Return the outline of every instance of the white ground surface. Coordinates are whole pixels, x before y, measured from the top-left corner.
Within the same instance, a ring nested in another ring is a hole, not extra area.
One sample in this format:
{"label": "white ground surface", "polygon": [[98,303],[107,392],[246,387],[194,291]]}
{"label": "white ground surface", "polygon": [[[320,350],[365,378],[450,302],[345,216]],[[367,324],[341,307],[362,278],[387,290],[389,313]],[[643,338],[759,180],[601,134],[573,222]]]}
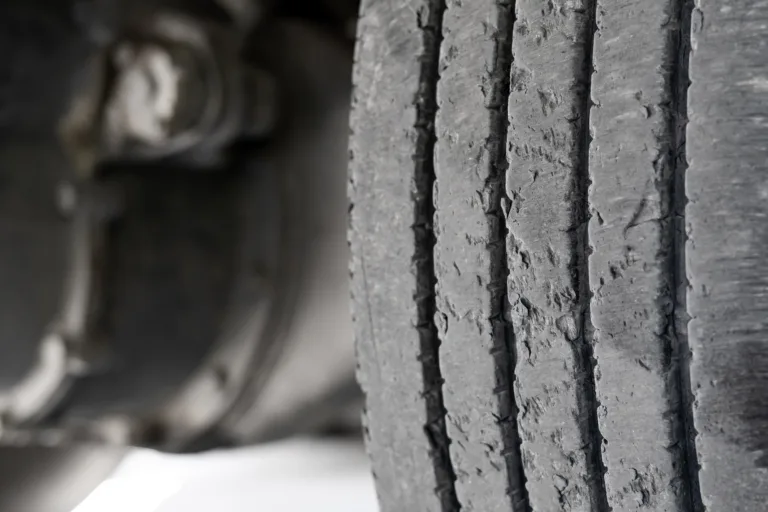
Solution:
{"label": "white ground surface", "polygon": [[360,443],[339,441],[293,440],[266,446],[188,456],[166,455],[150,451],[136,451],[129,455],[113,474],[82,503],[73,512],[226,512],[378,512],[375,493],[367,459]]}

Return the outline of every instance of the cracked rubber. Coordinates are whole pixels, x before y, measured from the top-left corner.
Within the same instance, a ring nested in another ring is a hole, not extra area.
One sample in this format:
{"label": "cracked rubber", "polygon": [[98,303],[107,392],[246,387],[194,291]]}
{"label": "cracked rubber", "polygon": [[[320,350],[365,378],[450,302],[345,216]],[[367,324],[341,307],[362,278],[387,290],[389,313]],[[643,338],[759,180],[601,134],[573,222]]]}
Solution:
{"label": "cracked rubber", "polygon": [[367,397],[366,432],[382,511],[676,511],[763,511],[768,500],[768,257],[768,181],[768,65],[764,39],[768,5],[758,0],[481,1],[451,0],[363,0],[358,30],[350,152],[350,224],[352,299],[358,345],[358,376]]}

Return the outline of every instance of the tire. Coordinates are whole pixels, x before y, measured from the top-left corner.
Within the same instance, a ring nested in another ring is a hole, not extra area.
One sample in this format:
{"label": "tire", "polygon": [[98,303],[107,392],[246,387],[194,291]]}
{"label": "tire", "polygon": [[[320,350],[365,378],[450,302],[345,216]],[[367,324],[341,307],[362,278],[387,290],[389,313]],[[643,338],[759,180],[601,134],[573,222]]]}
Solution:
{"label": "tire", "polygon": [[768,7],[757,0],[689,0],[555,1],[363,0],[358,30],[352,120],[350,188],[353,306],[358,344],[359,379],[367,397],[366,430],[382,511],[760,511],[768,501],[768,261],[768,201],[768,78],[764,31]]}

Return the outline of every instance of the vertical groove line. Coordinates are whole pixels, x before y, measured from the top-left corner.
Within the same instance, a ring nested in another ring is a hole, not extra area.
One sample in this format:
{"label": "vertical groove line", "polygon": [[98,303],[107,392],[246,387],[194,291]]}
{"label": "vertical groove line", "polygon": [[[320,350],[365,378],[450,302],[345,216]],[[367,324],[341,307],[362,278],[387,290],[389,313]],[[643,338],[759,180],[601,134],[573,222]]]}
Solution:
{"label": "vertical groove line", "polygon": [[592,296],[589,269],[589,256],[592,251],[589,237],[590,201],[589,196],[592,181],[590,167],[590,150],[593,139],[591,133],[591,110],[594,105],[592,98],[592,77],[595,71],[594,54],[594,42],[598,27],[597,22],[598,0],[591,0],[588,5],[585,22],[585,49],[583,75],[582,77],[584,90],[580,120],[580,126],[582,133],[580,162],[576,179],[578,195],[582,199],[575,213],[578,225],[576,248],[578,289],[582,312],[580,359],[583,382],[582,388],[584,395],[582,412],[586,415],[586,427],[588,431],[585,436],[589,477],[593,501],[592,508],[597,512],[607,512],[611,510],[608,500],[605,480],[606,468],[602,459],[602,447],[604,439],[600,431],[598,416],[599,401],[597,397],[596,373],[597,365],[593,350],[594,332],[591,315],[591,304]]}
{"label": "vertical groove line", "polygon": [[490,236],[491,267],[490,271],[491,281],[488,288],[491,295],[491,323],[493,331],[493,354],[495,359],[496,393],[499,409],[499,423],[502,434],[504,454],[508,480],[508,492],[514,512],[530,510],[521,451],[521,440],[518,430],[514,386],[516,358],[512,325],[506,318],[505,312],[509,309],[507,280],[510,273],[506,241],[508,234],[504,204],[509,205],[510,201],[506,189],[506,173],[509,167],[506,152],[509,118],[510,73],[513,61],[512,41],[515,18],[515,0],[499,0],[497,4],[498,27],[494,37],[494,64],[491,72],[492,96],[488,106],[490,131],[488,141],[492,157],[490,169],[485,188],[490,192],[491,208],[488,213]]}
{"label": "vertical groove line", "polygon": [[673,69],[670,81],[672,101],[671,131],[672,175],[670,182],[670,212],[672,220],[667,227],[672,231],[668,236],[672,242],[672,254],[670,260],[670,272],[672,284],[672,295],[671,330],[678,362],[677,372],[679,393],[680,427],[682,434],[683,469],[682,476],[686,483],[686,490],[689,501],[689,510],[700,512],[704,509],[698,478],[699,466],[695,443],[696,434],[693,416],[693,406],[694,400],[690,377],[690,350],[687,333],[688,316],[686,295],[688,286],[685,256],[685,211],[687,199],[685,184],[687,167],[686,144],[686,133],[688,121],[687,101],[690,82],[689,71],[691,44],[691,19],[694,6],[693,0],[677,0],[675,7],[678,19],[672,57]]}
{"label": "vertical groove line", "polygon": [[434,163],[434,149],[436,140],[435,123],[437,108],[437,90],[443,17],[446,7],[445,0],[427,0],[426,9],[418,10],[418,26],[422,33],[424,52],[421,57],[419,87],[416,97],[416,122],[414,128],[417,135],[414,157],[414,189],[413,193],[415,250],[413,259],[416,275],[417,328],[419,333],[420,351],[427,421],[423,429],[430,445],[430,453],[437,487],[435,491],[440,500],[442,512],[457,512],[461,507],[456,496],[455,485],[456,476],[450,459],[450,441],[445,424],[446,414],[442,392],[443,380],[439,358],[440,341],[434,319],[436,311],[434,249],[436,242],[433,224],[435,213],[433,189],[436,178]]}

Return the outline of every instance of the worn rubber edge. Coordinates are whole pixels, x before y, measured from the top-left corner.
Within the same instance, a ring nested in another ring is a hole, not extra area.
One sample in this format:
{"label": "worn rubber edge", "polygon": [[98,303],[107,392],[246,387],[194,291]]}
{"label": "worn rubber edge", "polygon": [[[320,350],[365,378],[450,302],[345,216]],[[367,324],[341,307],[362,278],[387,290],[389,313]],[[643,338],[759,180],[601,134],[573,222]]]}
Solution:
{"label": "worn rubber edge", "polygon": [[424,51],[421,61],[419,94],[416,99],[416,121],[415,128],[418,134],[414,156],[414,182],[416,187],[413,196],[415,222],[413,228],[415,239],[414,265],[416,269],[417,286],[416,305],[422,368],[427,416],[427,422],[424,429],[432,449],[431,455],[438,487],[437,491],[443,512],[455,512],[461,508],[457,498],[454,484],[456,477],[450,458],[449,439],[446,426],[446,411],[443,401],[442,387],[443,381],[439,358],[439,348],[441,344],[434,319],[436,312],[436,277],[434,259],[434,249],[436,238],[433,225],[435,210],[433,189],[436,179],[434,164],[434,147],[437,139],[435,131],[435,119],[437,111],[437,94],[443,17],[446,7],[445,0],[430,0],[426,19],[419,17],[419,27],[422,32]]}
{"label": "worn rubber edge", "polygon": [[595,341],[591,310],[592,296],[590,278],[589,257],[592,250],[589,236],[588,223],[591,216],[589,194],[592,179],[590,169],[590,149],[593,139],[591,132],[591,110],[595,105],[592,98],[592,77],[595,71],[594,64],[594,39],[598,30],[597,21],[598,0],[591,0],[588,5],[584,65],[582,78],[585,90],[582,101],[581,119],[582,139],[579,163],[576,174],[578,195],[581,199],[574,212],[578,217],[574,224],[581,226],[574,233],[576,251],[574,255],[577,272],[578,293],[583,309],[581,320],[580,356],[577,360],[584,375],[583,384],[581,389],[582,411],[587,411],[587,427],[589,431],[585,437],[589,474],[594,502],[591,507],[597,512],[607,512],[611,510],[608,500],[605,478],[607,469],[602,457],[602,448],[604,439],[600,431],[598,412],[600,405],[597,395],[596,374],[598,367],[593,348]]}
{"label": "worn rubber edge", "polygon": [[682,451],[682,473],[684,477],[689,509],[694,512],[703,512],[704,508],[698,478],[699,466],[695,440],[697,435],[693,416],[694,398],[690,374],[691,349],[688,343],[687,324],[689,320],[686,291],[688,285],[685,252],[687,238],[685,233],[687,195],[685,185],[687,166],[686,143],[688,119],[688,91],[690,84],[689,68],[691,45],[691,19],[694,7],[694,0],[677,0],[678,30],[675,54],[673,60],[674,71],[670,81],[672,104],[671,126],[672,176],[669,193],[671,205],[669,210],[674,219],[668,223],[668,236],[672,244],[672,251],[668,262],[671,281],[674,287],[672,291],[672,310],[670,314],[670,329],[673,340],[673,356],[678,362],[677,375],[680,404],[679,409],[680,438],[685,445]]}
{"label": "worn rubber edge", "polygon": [[494,37],[494,66],[490,76],[493,82],[491,101],[487,107],[490,127],[489,143],[495,145],[485,189],[490,191],[490,201],[492,208],[487,214],[497,220],[488,224],[490,229],[497,228],[496,238],[489,246],[491,258],[489,291],[491,295],[491,324],[493,329],[494,347],[492,354],[495,360],[498,387],[494,390],[495,394],[507,394],[507,400],[499,400],[499,413],[505,459],[509,486],[507,490],[515,511],[530,511],[530,506],[526,486],[526,481],[521,452],[521,440],[517,422],[518,411],[514,391],[515,367],[517,363],[513,326],[504,313],[509,310],[509,299],[508,278],[510,273],[506,242],[508,234],[503,204],[511,204],[506,189],[506,173],[509,166],[506,151],[509,123],[508,117],[511,71],[514,58],[512,47],[514,25],[516,20],[515,9],[515,0],[499,0],[497,4],[498,27]]}

